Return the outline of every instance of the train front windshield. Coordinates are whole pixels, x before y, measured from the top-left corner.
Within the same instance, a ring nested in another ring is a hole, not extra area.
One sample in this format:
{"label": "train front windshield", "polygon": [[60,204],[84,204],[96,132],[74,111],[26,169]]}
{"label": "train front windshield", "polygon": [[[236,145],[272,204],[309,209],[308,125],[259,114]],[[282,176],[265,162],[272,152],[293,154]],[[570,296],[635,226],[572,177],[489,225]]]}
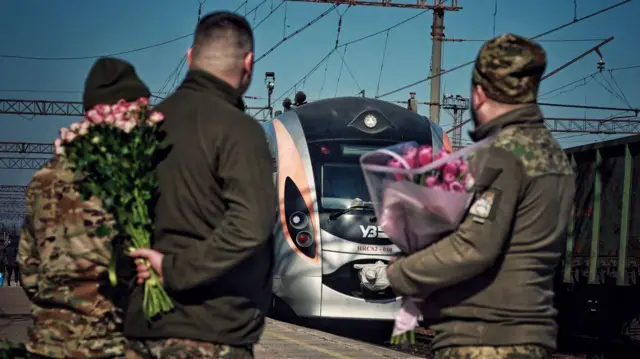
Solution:
{"label": "train front windshield", "polygon": [[370,202],[370,197],[361,168],[359,164],[345,163],[329,163],[322,164],[321,173],[322,179],[321,198],[321,202],[324,209],[337,209],[339,210],[348,208],[354,199],[358,198],[366,202]]}
{"label": "train front windshield", "polygon": [[356,198],[370,203],[370,196],[359,161],[360,156],[367,152],[391,145],[395,143],[359,144],[349,144],[333,141],[321,143],[310,144],[310,152],[314,169],[320,206],[326,210],[342,210],[348,208]]}

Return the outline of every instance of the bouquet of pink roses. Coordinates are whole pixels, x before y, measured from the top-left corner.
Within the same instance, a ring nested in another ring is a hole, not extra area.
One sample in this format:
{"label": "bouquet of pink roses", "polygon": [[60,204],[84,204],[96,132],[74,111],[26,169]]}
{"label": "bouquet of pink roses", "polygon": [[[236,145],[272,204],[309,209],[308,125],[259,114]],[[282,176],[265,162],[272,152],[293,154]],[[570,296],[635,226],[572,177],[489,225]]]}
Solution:
{"label": "bouquet of pink roses", "polygon": [[[415,142],[408,142],[381,149],[364,154],[360,160],[363,171],[380,226],[392,241],[404,254],[411,254],[424,248],[456,229],[473,199],[475,179],[483,168],[485,157],[478,158],[477,153],[490,139],[486,139],[454,153],[441,152],[435,154],[432,147],[427,145],[420,146]],[[401,310],[396,317],[396,323],[392,337],[392,343],[397,343],[409,333],[410,339],[418,321],[419,313],[416,303],[421,300],[417,298],[404,298]]]}
{"label": "bouquet of pink roses", "polygon": [[[98,105],[86,113],[85,119],[60,130],[60,136],[54,142],[56,156],[64,157],[74,171],[76,188],[84,200],[94,196],[100,199],[105,210],[115,218],[115,225],[111,227],[102,224],[97,230],[97,236],[106,237],[115,233],[126,236],[130,242],[129,251],[140,248],[150,248],[151,242],[152,224],[149,208],[149,202],[157,188],[154,161],[165,148],[158,135],[158,124],[163,121],[163,114],[151,111],[148,100],[142,97],[135,102],[128,103],[123,100],[114,105]],[[160,282],[158,275],[152,270],[151,276],[144,284],[143,310],[149,319],[173,309],[173,304]],[[112,284],[116,284],[115,270],[113,266],[109,270],[109,278]]]}

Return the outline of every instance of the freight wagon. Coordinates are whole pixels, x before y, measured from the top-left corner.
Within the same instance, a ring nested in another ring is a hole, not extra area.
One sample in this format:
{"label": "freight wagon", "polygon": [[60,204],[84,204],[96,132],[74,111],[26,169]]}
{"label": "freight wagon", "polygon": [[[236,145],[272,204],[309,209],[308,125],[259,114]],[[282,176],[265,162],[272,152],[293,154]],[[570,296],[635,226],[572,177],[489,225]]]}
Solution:
{"label": "freight wagon", "polygon": [[556,304],[559,310],[560,344],[575,342],[575,338],[583,338],[584,342],[612,347],[621,344],[640,344],[640,140],[640,136],[631,136],[625,138],[566,149],[576,173],[576,193],[574,215],[567,231],[565,254],[559,270],[556,285]]}

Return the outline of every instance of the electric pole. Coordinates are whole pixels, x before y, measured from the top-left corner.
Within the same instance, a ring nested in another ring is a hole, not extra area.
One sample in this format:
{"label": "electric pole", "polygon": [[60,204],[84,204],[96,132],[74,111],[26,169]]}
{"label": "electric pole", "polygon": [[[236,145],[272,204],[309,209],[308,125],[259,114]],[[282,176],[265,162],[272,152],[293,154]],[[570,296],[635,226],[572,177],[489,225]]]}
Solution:
{"label": "electric pole", "polygon": [[[286,0],[292,2],[303,2],[333,4],[344,4],[350,6],[360,5],[361,6],[374,6],[390,8],[402,8],[428,10],[433,10],[433,19],[431,35],[432,39],[431,80],[430,105],[430,120],[438,124],[440,119],[441,74],[442,50],[444,35],[444,15],[445,11],[457,11],[463,8],[458,6],[458,0],[451,0],[451,5],[444,5],[445,1],[441,0],[414,0],[414,4],[409,4],[401,1],[385,0],[372,1],[352,0]],[[431,4],[426,3],[431,2]]]}
{"label": "electric pole", "polygon": [[462,138],[461,134],[462,126],[458,126],[462,119],[463,112],[469,109],[469,99],[464,98],[460,95],[453,96],[452,94],[445,94],[443,97],[442,108],[446,110],[453,110],[453,127],[454,129],[452,139],[452,146],[454,151],[459,149],[463,147],[461,138]]}
{"label": "electric pole", "polygon": [[430,100],[432,104],[430,107],[430,119],[438,125],[440,121],[440,104],[441,78],[442,52],[444,33],[444,9],[440,8],[434,8],[433,12],[432,33],[431,31],[432,40],[431,77]]}

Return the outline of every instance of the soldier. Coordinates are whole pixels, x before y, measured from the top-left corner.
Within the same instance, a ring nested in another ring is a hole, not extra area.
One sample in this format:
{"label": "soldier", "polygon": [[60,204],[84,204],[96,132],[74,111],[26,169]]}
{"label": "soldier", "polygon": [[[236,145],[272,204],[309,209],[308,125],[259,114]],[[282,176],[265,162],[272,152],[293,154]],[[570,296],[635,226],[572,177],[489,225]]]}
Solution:
{"label": "soldier", "polygon": [[536,103],[539,86],[546,64],[546,54],[538,44],[517,35],[506,34],[489,41],[481,49],[475,63],[472,80],[472,115],[476,128],[470,134],[474,142],[493,135],[492,141],[478,154],[477,159],[486,158],[486,165],[476,180],[476,198],[458,229],[430,247],[393,263],[388,269],[390,283],[398,294],[424,298],[423,314],[426,320],[433,319],[432,329],[437,333],[433,342],[435,358],[501,358],[546,359],[555,348],[558,329],[554,319],[557,311],[553,306],[553,283],[555,271],[562,252],[564,234],[570,216],[575,190],[572,167],[562,149],[544,124],[542,112]]}
{"label": "soldier", "polygon": [[[133,292],[124,325],[130,348],[127,353],[128,358],[226,358],[245,359],[253,357],[253,347],[259,340],[264,328],[266,313],[271,302],[273,257],[272,231],[275,221],[276,195],[273,183],[267,180],[272,174],[272,160],[264,131],[255,119],[245,114],[241,98],[248,88],[252,76],[254,40],[250,25],[245,18],[229,12],[215,12],[202,18],[196,28],[193,45],[187,54],[189,71],[179,88],[155,108],[166,116],[160,127],[170,148],[169,155],[158,164],[159,198],[155,207],[153,250],[139,249],[131,254],[135,257],[145,257],[157,272],[174,303],[176,309],[149,323],[142,313],[143,289],[138,286]],[[149,275],[147,265],[138,265],[138,278],[143,282]]]}
{"label": "soldier", "polygon": [[[26,191],[27,213],[20,239],[18,260],[22,274],[23,287],[31,302],[34,325],[26,345],[27,350],[35,357],[50,358],[122,358],[125,352],[125,339],[121,331],[121,314],[124,304],[115,298],[126,298],[126,289],[121,286],[114,288],[107,281],[108,268],[114,254],[119,252],[120,238],[100,237],[94,232],[101,224],[112,225],[114,218],[104,211],[100,200],[94,197],[83,201],[74,187],[74,174],[69,168],[63,157],[57,156],[35,174]],[[115,59],[101,58],[94,64],[86,80],[84,98],[85,111],[99,104],[115,103],[119,99],[130,101],[149,96],[150,92],[137,76],[131,64]],[[132,260],[124,255],[118,266]]]}

